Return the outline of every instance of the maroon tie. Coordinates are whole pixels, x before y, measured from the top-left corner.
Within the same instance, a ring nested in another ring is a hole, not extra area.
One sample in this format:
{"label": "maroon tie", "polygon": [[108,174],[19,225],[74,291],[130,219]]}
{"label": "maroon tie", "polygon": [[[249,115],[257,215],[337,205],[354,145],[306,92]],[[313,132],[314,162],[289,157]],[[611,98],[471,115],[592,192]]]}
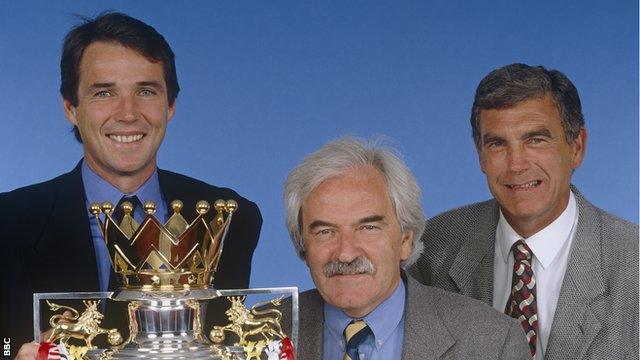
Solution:
{"label": "maroon tie", "polygon": [[506,314],[519,320],[526,335],[532,357],[535,357],[538,328],[538,324],[535,279],[531,264],[532,252],[523,240],[518,240],[512,247],[515,260],[512,281],[511,293],[505,309]]}

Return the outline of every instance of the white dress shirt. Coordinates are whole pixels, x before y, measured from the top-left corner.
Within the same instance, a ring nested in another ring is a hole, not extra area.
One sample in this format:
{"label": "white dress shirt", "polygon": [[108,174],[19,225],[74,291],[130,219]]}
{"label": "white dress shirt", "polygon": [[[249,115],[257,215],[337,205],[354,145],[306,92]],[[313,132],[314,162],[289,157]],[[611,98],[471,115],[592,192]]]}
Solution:
{"label": "white dress shirt", "polygon": [[536,360],[542,360],[547,346],[556,307],[568,261],[569,254],[578,218],[578,211],[574,195],[571,191],[567,207],[559,217],[546,227],[530,237],[525,239],[516,233],[506,220],[501,211],[496,231],[496,237],[494,257],[493,307],[503,313],[510,294],[514,262],[514,257],[510,250],[513,244],[523,238],[533,253],[532,267],[536,284],[536,295],[538,319],[538,329],[536,349]]}

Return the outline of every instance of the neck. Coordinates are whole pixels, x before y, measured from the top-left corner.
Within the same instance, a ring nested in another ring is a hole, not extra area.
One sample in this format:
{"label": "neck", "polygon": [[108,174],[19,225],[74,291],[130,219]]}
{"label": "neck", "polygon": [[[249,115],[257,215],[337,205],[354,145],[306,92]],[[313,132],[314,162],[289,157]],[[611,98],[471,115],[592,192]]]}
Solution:
{"label": "neck", "polygon": [[145,168],[133,173],[118,173],[108,172],[92,163],[94,162],[88,161],[85,156],[85,161],[87,161],[87,166],[99,176],[124,194],[129,194],[138,190],[150,177],[155,169],[155,163]]}
{"label": "neck", "polygon": [[570,196],[568,191],[566,198],[561,201],[560,205],[548,211],[547,216],[533,216],[529,218],[523,217],[514,217],[503,209],[503,214],[508,223],[517,233],[517,234],[526,239],[532,236],[545,228],[558,219],[567,208]]}
{"label": "neck", "polygon": [[129,194],[134,192],[140,188],[145,182],[148,178],[148,176],[145,178],[138,178],[120,177],[113,179],[104,179],[112,185],[120,190],[124,194]]}
{"label": "neck", "polygon": [[517,233],[519,235],[523,238],[526,239],[532,236],[550,224],[550,222],[546,224],[524,224],[513,225],[511,221],[507,219],[509,223]]}

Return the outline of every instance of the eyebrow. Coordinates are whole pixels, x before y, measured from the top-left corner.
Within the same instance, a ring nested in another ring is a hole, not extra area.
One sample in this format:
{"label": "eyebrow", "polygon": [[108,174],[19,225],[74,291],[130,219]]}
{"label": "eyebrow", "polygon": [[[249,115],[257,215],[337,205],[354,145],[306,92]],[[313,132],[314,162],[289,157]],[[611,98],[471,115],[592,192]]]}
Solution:
{"label": "eyebrow", "polygon": [[109,82],[107,83],[94,83],[88,88],[93,89],[98,89],[107,88],[115,86],[115,83],[113,82]]}
{"label": "eyebrow", "polygon": [[541,128],[536,130],[535,130],[525,133],[522,137],[522,139],[525,139],[538,136],[542,136],[551,138],[553,136],[552,135],[549,129],[545,128]]}
{"label": "eyebrow", "polygon": [[[552,138],[552,135],[549,129],[543,127],[543,128],[538,129],[527,132],[521,136],[521,139],[527,139],[532,137],[541,136]],[[504,141],[504,138],[500,136],[489,134],[485,134],[482,138],[482,143],[483,145],[490,142],[499,140],[500,141]]]}
{"label": "eyebrow", "polygon": [[335,226],[335,224],[328,222],[320,220],[316,220],[309,224],[308,229],[311,230],[318,227],[324,226],[331,227]]}
{"label": "eyebrow", "polygon": [[483,145],[490,142],[498,140],[504,140],[502,137],[489,134],[485,134],[482,138],[482,143]]}
{"label": "eyebrow", "polygon": [[[383,221],[384,220],[384,216],[380,215],[372,215],[363,218],[357,221],[357,224],[361,224],[375,222]],[[315,220],[308,225],[308,230],[312,230],[315,228],[324,226],[331,227],[335,227],[336,225],[332,223],[326,221],[320,220]]]}
{"label": "eyebrow", "polygon": [[142,82],[137,82],[136,85],[141,86],[148,86],[160,89],[164,88],[162,84],[156,81],[140,81]]}
{"label": "eyebrow", "polygon": [[[137,86],[146,86],[160,89],[164,88],[162,84],[156,81],[141,81],[136,83]],[[117,84],[114,82],[106,82],[102,83],[93,83],[90,87],[90,89],[100,89],[113,87]]]}
{"label": "eyebrow", "polygon": [[373,215],[361,219],[357,222],[360,224],[374,222],[378,222],[383,220],[385,218],[381,215]]}

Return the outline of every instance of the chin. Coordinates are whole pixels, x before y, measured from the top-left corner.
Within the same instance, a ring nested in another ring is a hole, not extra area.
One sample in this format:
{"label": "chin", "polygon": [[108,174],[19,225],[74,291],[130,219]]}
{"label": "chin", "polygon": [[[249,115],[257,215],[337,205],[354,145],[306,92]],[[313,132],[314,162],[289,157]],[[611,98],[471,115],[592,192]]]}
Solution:
{"label": "chin", "polygon": [[348,297],[342,296],[334,300],[338,301],[333,301],[333,305],[336,307],[348,312],[352,312],[359,309],[363,308],[365,306],[366,302],[362,299],[358,297],[354,298],[355,297]]}
{"label": "chin", "polygon": [[117,164],[113,167],[119,172],[124,175],[133,175],[140,172],[149,167],[149,163],[144,163],[135,159],[134,161],[121,162]]}

